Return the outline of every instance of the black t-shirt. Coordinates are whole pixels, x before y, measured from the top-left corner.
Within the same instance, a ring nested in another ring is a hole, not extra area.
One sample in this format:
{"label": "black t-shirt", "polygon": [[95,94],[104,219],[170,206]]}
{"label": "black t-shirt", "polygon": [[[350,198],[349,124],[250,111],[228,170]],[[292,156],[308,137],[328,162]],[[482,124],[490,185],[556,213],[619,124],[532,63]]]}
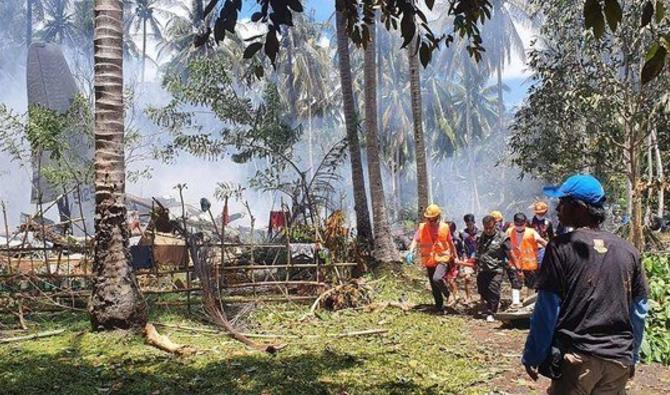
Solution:
{"label": "black t-shirt", "polygon": [[538,277],[538,289],[555,293],[561,297],[560,312],[557,325],[557,335],[560,343],[574,350],[602,358],[619,361],[627,365],[632,365],[633,339],[633,330],[630,318],[630,307],[635,298],[647,296],[647,282],[641,263],[639,253],[630,243],[608,232],[588,229],[578,229],[572,232],[557,236],[548,244]]}
{"label": "black t-shirt", "polygon": [[538,219],[535,215],[530,222],[532,226],[544,240],[550,241],[554,236],[554,231],[552,222],[547,218]]}
{"label": "black t-shirt", "polygon": [[511,249],[509,238],[500,230],[496,229],[495,234],[489,235],[484,232],[480,233],[477,238],[477,265],[481,271],[485,271],[502,272],[505,266],[506,252]]}

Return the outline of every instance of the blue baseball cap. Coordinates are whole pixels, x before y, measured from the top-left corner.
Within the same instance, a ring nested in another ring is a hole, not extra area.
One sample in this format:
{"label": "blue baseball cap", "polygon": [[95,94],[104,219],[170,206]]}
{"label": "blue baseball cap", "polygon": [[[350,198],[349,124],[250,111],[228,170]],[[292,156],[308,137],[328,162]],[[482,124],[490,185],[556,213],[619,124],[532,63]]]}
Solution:
{"label": "blue baseball cap", "polygon": [[594,176],[583,174],[570,176],[561,186],[548,186],[543,188],[543,191],[546,196],[554,198],[571,197],[578,199],[588,204],[595,205],[602,205],[606,200],[604,190],[600,182]]}

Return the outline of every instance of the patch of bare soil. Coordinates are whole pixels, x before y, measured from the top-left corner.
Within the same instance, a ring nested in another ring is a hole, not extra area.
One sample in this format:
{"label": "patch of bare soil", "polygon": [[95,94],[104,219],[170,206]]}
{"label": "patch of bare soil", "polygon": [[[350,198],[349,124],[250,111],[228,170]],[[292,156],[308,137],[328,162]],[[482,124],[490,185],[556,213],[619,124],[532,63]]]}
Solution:
{"label": "patch of bare soil", "polygon": [[[480,319],[472,319],[468,321],[469,334],[474,341],[493,353],[495,366],[491,367],[493,372],[489,381],[478,386],[486,393],[495,394],[544,394],[550,383],[548,379],[541,377],[536,383],[529,378],[520,362],[522,351],[528,331],[527,328],[505,328],[498,322],[488,323]],[[627,395],[643,395],[670,394],[670,367],[657,364],[642,364],[637,367],[635,378],[627,384]]]}

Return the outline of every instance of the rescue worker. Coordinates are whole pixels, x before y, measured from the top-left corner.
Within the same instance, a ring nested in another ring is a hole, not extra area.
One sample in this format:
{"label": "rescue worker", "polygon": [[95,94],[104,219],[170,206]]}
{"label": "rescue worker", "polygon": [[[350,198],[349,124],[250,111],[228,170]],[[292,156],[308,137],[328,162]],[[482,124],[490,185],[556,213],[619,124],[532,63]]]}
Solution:
{"label": "rescue worker", "polygon": [[509,257],[511,246],[508,238],[505,233],[496,227],[496,220],[491,216],[485,216],[482,221],[484,231],[478,237],[477,244],[476,261],[478,270],[477,281],[477,288],[485,307],[486,320],[489,322],[495,321],[493,315],[498,312],[501,290],[501,285],[505,268],[505,259]]}
{"label": "rescue worker", "polygon": [[541,237],[547,241],[551,241],[554,236],[554,231],[552,222],[546,217],[549,207],[547,203],[543,201],[540,201],[535,203],[533,207],[534,215],[531,221],[531,225]]}
{"label": "rescue worker", "polygon": [[504,227],[505,227],[503,214],[499,211],[497,210],[493,210],[489,215],[493,217],[495,219],[497,228],[502,231],[505,231]]}
{"label": "rescue worker", "polygon": [[513,306],[518,307],[521,303],[521,282],[529,289],[534,289],[536,275],[538,268],[538,251],[540,247],[545,247],[547,243],[534,229],[527,226],[527,216],[523,213],[518,213],[514,215],[514,226],[507,230],[507,234],[510,240],[511,248],[511,255],[510,266],[514,268],[518,277],[521,281],[516,282],[513,286],[512,294],[513,298]]}
{"label": "rescue worker", "polygon": [[447,301],[447,306],[453,306],[458,302],[459,296],[459,289],[456,281],[462,268],[459,265],[464,252],[464,247],[462,241],[456,236],[456,224],[452,221],[448,223],[450,234],[456,250],[456,257],[448,265],[447,272],[443,280],[445,281],[450,292],[450,297]]}
{"label": "rescue worker", "polygon": [[472,284],[474,280],[475,267],[476,243],[476,238],[478,234],[478,230],[475,224],[475,218],[473,214],[466,214],[463,218],[466,226],[464,230],[459,233],[456,239],[462,244],[462,252],[460,255],[459,269],[459,274],[463,280],[465,295],[465,304],[468,305],[472,302]]}
{"label": "rescue worker", "polygon": [[[549,207],[547,203],[543,201],[538,201],[533,206],[534,215],[531,221],[531,226],[542,238],[548,242],[554,237],[554,232],[553,225],[550,219],[546,217]],[[538,265],[541,265],[545,251],[545,247],[540,247],[538,251]]]}
{"label": "rescue worker", "polygon": [[448,264],[456,259],[457,254],[448,225],[440,221],[442,211],[436,204],[431,204],[425,209],[424,214],[425,222],[420,224],[411,244],[406,259],[409,264],[413,263],[414,259],[414,252],[417,247],[421,262],[426,269],[435,303],[435,307],[438,312],[444,312],[444,299],[449,299],[449,291],[445,282],[443,279],[448,271]]}
{"label": "rescue worker", "polygon": [[639,253],[629,242],[599,228],[605,219],[605,193],[599,181],[590,175],[576,175],[569,178],[559,187],[545,187],[545,195],[560,199],[557,209],[561,223],[576,230],[556,237],[549,243],[537,281],[538,294],[522,359],[527,373],[535,381],[540,373],[553,379],[547,394],[552,395],[626,394],[626,383],[634,375],[643,336],[647,310],[648,288]]}
{"label": "rescue worker", "polygon": [[[510,283],[512,290],[512,307],[521,307],[521,302],[520,293],[522,286],[521,276],[515,266],[511,264],[511,260],[507,258],[505,271]],[[511,224],[505,224],[503,216],[500,211],[494,210],[490,214],[495,220],[497,229],[507,234],[507,231],[511,228]]]}

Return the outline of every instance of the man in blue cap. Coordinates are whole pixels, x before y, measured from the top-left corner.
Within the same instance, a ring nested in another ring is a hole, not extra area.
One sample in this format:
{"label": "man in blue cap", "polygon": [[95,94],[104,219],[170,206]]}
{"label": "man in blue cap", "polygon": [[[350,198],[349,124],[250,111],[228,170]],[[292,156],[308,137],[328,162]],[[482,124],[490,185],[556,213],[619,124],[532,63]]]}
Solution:
{"label": "man in blue cap", "polygon": [[569,178],[559,187],[545,187],[544,192],[547,196],[560,199],[557,210],[561,224],[575,228],[572,232],[557,236],[548,244],[537,280],[538,295],[522,360],[530,377],[536,381],[538,372],[553,379],[548,391],[549,395],[592,394],[624,394],[626,382],[633,377],[643,335],[647,309],[647,284],[639,253],[631,244],[615,235],[600,229],[600,225],[605,219],[605,193],[599,181],[590,175],[576,175]]}

